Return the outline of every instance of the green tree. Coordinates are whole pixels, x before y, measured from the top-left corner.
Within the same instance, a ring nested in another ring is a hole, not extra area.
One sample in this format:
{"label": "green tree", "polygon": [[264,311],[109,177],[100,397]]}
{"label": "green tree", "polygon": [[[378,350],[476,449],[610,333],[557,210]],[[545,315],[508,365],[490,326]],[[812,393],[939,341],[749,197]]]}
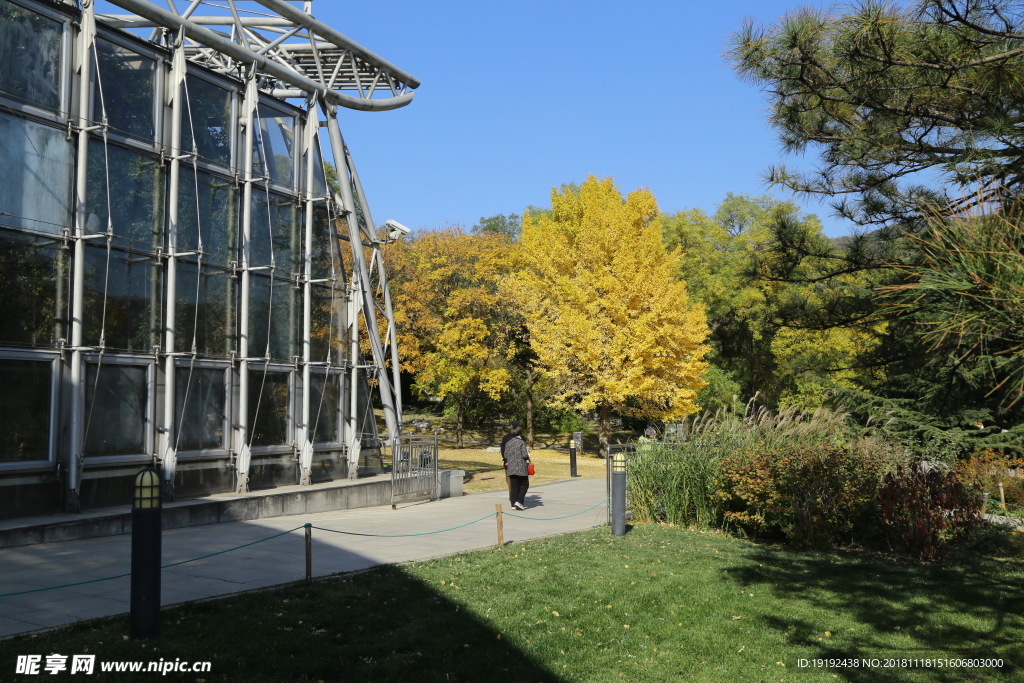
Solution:
{"label": "green tree", "polygon": [[491,234],[505,237],[510,242],[517,242],[521,233],[522,218],[516,214],[512,214],[506,215],[498,214],[487,218],[481,217],[478,223],[471,228],[472,234]]}
{"label": "green tree", "polygon": [[1024,20],[1019,3],[1008,0],[924,0],[907,4],[866,0],[841,13],[831,9],[805,8],[787,15],[776,25],[760,26],[748,21],[734,37],[730,55],[740,76],[762,87],[769,98],[770,120],[787,152],[820,151],[820,168],[802,174],[777,165],[768,172],[768,181],[798,192],[833,197],[837,213],[861,225],[879,226],[897,234],[900,227],[918,227],[928,207],[945,213],[975,202],[971,188],[983,188],[985,200],[1013,197],[1024,182],[1024,90]]}
{"label": "green tree", "polygon": [[[1007,408],[1016,364],[1013,335],[994,334],[1013,306],[1005,298],[982,315],[980,306],[986,286],[1014,279],[1008,270],[992,280],[996,258],[982,257],[977,247],[988,238],[976,232],[962,251],[946,240],[950,223],[968,216],[972,207],[983,206],[1010,219],[1020,214],[1013,201],[1024,181],[1024,80],[1019,78],[1024,59],[1021,5],[1007,0],[924,0],[914,3],[862,2],[844,11],[805,9],[789,14],[774,26],[747,24],[735,36],[730,54],[741,77],[765,88],[771,119],[787,152],[820,154],[817,170],[800,173],[777,165],[766,174],[769,182],[803,194],[829,197],[838,214],[868,228],[836,244],[791,220],[777,220],[759,269],[765,278],[809,287],[814,296],[795,297],[779,307],[777,316],[785,324],[823,331],[858,326],[875,331],[878,342],[858,356],[860,390],[836,390],[836,399],[863,416],[874,411],[896,415],[920,439],[963,437],[966,444],[984,429],[1012,433],[1022,416]],[[977,322],[992,320],[988,335],[982,338]]]}
{"label": "green tree", "polygon": [[713,350],[708,359],[714,368],[706,377],[708,384],[700,394],[699,403],[706,409],[733,406],[758,394],[760,401],[773,407],[794,403],[806,407],[821,405],[829,385],[836,383],[856,386],[856,356],[874,344],[875,332],[862,324],[823,330],[808,324],[807,315],[795,315],[835,297],[835,286],[850,288],[857,279],[850,274],[831,283],[793,282],[794,276],[808,274],[807,263],[785,271],[788,279],[775,277],[773,271],[783,266],[773,250],[775,237],[771,227],[783,221],[797,227],[810,237],[829,245],[815,216],[802,214],[797,206],[765,196],[753,197],[729,194],[711,217],[699,210],[682,211],[662,219],[667,244],[684,252],[678,269],[693,298],[706,307]]}

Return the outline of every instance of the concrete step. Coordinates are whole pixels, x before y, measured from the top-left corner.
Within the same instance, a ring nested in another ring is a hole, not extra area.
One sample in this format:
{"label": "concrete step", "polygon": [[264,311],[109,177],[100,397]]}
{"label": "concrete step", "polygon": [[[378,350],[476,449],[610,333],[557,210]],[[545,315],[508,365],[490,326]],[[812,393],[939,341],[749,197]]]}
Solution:
{"label": "concrete step", "polygon": [[[304,486],[287,486],[241,494],[223,493],[164,504],[162,517],[164,529],[169,529],[282,516],[324,512],[392,504],[391,474],[381,474],[355,480],[344,480]],[[131,533],[131,506],[119,506],[74,513],[57,514],[0,521],[0,548],[5,548]],[[464,472],[456,470],[439,471],[439,498],[461,496]]]}

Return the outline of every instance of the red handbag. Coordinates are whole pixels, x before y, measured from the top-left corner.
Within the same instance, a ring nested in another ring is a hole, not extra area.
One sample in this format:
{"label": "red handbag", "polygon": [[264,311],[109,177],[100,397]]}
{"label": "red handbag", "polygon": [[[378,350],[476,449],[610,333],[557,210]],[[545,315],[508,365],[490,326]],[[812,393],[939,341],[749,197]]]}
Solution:
{"label": "red handbag", "polygon": [[530,462],[527,466],[527,472],[528,476],[533,476],[535,473],[535,466],[531,463]]}

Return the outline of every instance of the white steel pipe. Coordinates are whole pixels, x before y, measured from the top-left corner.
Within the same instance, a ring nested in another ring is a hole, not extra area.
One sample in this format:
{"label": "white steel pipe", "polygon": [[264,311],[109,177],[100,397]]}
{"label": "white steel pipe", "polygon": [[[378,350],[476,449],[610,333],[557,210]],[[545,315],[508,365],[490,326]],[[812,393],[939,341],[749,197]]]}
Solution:
{"label": "white steel pipe", "polygon": [[239,390],[236,435],[236,492],[243,493],[248,491],[248,476],[251,457],[249,432],[253,425],[248,425],[249,360],[249,309],[250,301],[251,213],[253,147],[254,143],[254,128],[258,123],[255,113],[258,105],[258,95],[255,71],[247,79],[241,119],[245,124],[244,149],[242,153],[243,172],[241,280],[239,310]]}
{"label": "white steel pipe", "polygon": [[[169,173],[168,204],[168,246],[164,344],[165,358],[165,378],[163,416],[161,434],[162,467],[166,489],[173,496],[173,486],[176,468],[175,392],[176,388],[175,367],[176,284],[178,243],[177,238],[178,233],[181,148],[182,83],[185,77],[186,69],[183,45],[177,44],[174,49],[170,87],[171,111],[171,157]],[[195,190],[199,191],[197,182]]]}
{"label": "white steel pipe", "polygon": [[85,257],[87,182],[89,135],[88,131],[91,112],[91,77],[90,60],[92,44],[95,38],[94,8],[91,0],[83,0],[79,46],[79,97],[77,123],[79,129],[77,142],[76,197],[74,235],[74,256],[72,280],[71,340],[72,352],[69,380],[71,396],[71,419],[67,468],[67,508],[75,513],[79,511],[80,476],[84,458],[85,388],[83,378],[84,371],[82,354],[83,334]]}
{"label": "white steel pipe", "polygon": [[[314,148],[319,122],[319,117],[315,104],[311,100],[307,108],[307,114],[304,129],[304,137],[306,156],[305,183],[306,206],[305,215],[303,272],[304,276],[303,291],[302,364],[301,423],[298,437],[299,449],[300,485],[311,485],[311,468],[315,436],[312,432],[311,419],[311,378],[310,364],[312,360],[311,343],[312,326],[311,321],[311,294],[314,209],[313,184],[315,171],[314,164],[315,157]],[[324,391],[328,387],[325,381]]]}
{"label": "white steel pipe", "polygon": [[[379,242],[373,242],[373,256],[374,262],[369,269],[377,268],[379,286],[382,292],[386,319],[388,326],[388,341],[390,348],[390,358],[392,366],[392,378],[393,400],[399,428],[401,428],[403,414],[401,392],[399,359],[393,309],[381,246]],[[368,202],[362,187],[354,161],[346,147],[346,158],[368,229],[373,232],[376,226],[372,218]]]}

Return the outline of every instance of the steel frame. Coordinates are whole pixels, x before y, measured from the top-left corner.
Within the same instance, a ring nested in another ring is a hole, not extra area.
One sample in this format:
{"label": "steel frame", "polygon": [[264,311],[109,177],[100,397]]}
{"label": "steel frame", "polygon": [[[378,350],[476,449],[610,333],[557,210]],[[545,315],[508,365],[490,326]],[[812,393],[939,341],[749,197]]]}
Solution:
{"label": "steel frame", "polygon": [[[384,242],[369,215],[369,205],[337,121],[338,107],[367,111],[384,111],[408,105],[420,81],[311,16],[311,1],[301,10],[281,0],[254,0],[265,12],[252,9],[253,1],[221,0],[230,14],[202,16],[195,11],[209,2],[167,0],[168,10],[143,0],[110,0],[132,14],[97,15],[94,0],[81,0],[82,18],[73,69],[78,75],[78,111],[71,115],[78,135],[73,250],[69,385],[71,401],[67,488],[69,509],[77,510],[84,461],[85,415],[84,359],[83,328],[86,234],[86,175],[93,107],[90,69],[97,19],[114,29],[153,29],[150,39],[172,51],[170,82],[164,97],[170,109],[166,296],[162,359],[164,378],[162,407],[150,409],[159,424],[155,451],[171,495],[178,458],[175,435],[176,307],[178,244],[178,199],[182,161],[191,156],[182,152],[182,90],[189,62],[243,81],[245,92],[237,120],[246,134],[241,156],[242,205],[236,418],[230,444],[235,455],[236,491],[247,492],[251,457],[247,404],[253,359],[248,330],[253,185],[269,180],[252,176],[253,140],[260,92],[279,98],[303,98],[306,122],[301,135],[301,149],[306,151],[304,231],[305,257],[300,278],[303,292],[301,366],[302,388],[295,437],[301,484],[310,484],[313,447],[310,420],[312,229],[315,199],[310,190],[315,172],[313,149],[320,124],[318,109],[323,112],[342,191],[333,198],[345,220],[354,263],[346,320],[351,347],[346,386],[350,409],[344,433],[350,476],[356,476],[362,442],[356,406],[361,367],[378,381],[390,444],[401,436],[402,413],[396,333],[381,248]],[[373,357],[360,363],[358,336],[360,312]],[[386,343],[381,343],[378,315],[387,323]],[[357,197],[365,222],[361,226],[356,214]]]}

